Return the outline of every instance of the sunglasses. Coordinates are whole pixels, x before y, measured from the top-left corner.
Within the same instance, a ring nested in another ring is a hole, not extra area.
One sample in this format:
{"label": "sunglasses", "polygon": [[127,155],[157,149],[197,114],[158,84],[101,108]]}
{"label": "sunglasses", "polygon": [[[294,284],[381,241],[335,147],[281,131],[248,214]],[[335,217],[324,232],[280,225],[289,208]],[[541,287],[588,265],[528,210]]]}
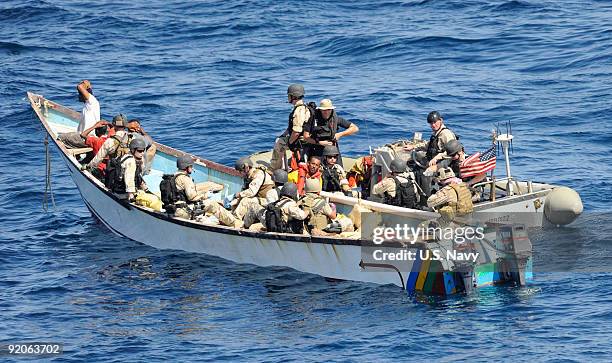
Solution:
{"label": "sunglasses", "polygon": [[143,149],[137,149],[134,151],[141,153],[145,152],[145,150]]}

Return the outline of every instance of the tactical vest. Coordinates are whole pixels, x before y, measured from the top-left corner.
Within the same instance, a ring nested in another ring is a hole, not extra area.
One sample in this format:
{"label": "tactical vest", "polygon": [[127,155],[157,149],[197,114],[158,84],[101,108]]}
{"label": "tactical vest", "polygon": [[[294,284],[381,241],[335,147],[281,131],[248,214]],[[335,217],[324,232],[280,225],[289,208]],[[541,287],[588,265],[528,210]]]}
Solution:
{"label": "tactical vest", "polygon": [[111,159],[116,158],[120,158],[130,153],[129,146],[129,144],[131,140],[131,135],[127,134],[124,136],[127,141],[125,142],[121,139],[115,135],[111,137],[115,142],[115,146],[114,150],[107,156]]}
{"label": "tactical vest", "polygon": [[174,187],[177,192],[175,196],[175,199],[174,203],[183,202],[187,203],[187,204],[191,203],[195,203],[190,201],[189,202],[185,189],[179,190],[178,189],[176,185],[176,180],[179,175],[184,175],[193,181],[193,179],[190,175],[186,174],[176,174],[173,179]]}
{"label": "tactical vest", "polygon": [[405,182],[400,181],[396,176],[391,176],[395,183],[395,196],[393,197],[387,192],[385,192],[384,203],[390,205],[414,209],[417,205],[417,196],[413,182],[410,178],[405,178],[408,180]]}
{"label": "tactical vest", "polygon": [[325,228],[329,223],[329,219],[322,211],[326,204],[326,200],[322,197],[313,195],[309,193],[301,200],[301,205],[304,211],[308,214],[307,223],[310,229],[315,228],[321,230]]}
{"label": "tactical vest", "polygon": [[[447,130],[451,131],[446,126],[442,126],[437,132],[432,133],[431,137],[427,147],[426,154],[427,160],[431,160],[436,155],[444,151],[444,146],[439,146],[438,144],[439,138],[443,131],[443,130]],[[454,132],[453,135],[455,135]]]}
{"label": "tactical vest", "polygon": [[328,192],[334,192],[341,191],[340,178],[337,168],[328,166],[324,164],[322,167],[322,190]]}
{"label": "tactical vest", "polygon": [[[275,186],[275,184],[265,184],[266,180],[266,178],[271,178],[267,170],[264,166],[259,166],[255,169],[261,170],[264,174],[264,178],[256,194],[257,197],[262,198],[266,198],[266,195],[268,191],[272,190]],[[247,179],[245,182],[245,188],[243,189],[247,189],[249,184],[252,182],[252,179]]]}
{"label": "tactical vest", "polygon": [[[291,135],[293,127],[293,118],[294,114],[298,107],[305,107],[308,109],[309,113],[309,118],[304,123],[305,126],[308,123],[313,122],[315,113],[316,107],[312,102],[307,104],[305,101],[301,104],[295,105],[293,109],[289,115],[288,121],[288,125],[285,133],[288,135]],[[315,106],[313,109],[313,105]]]}
{"label": "tactical vest", "polygon": [[335,135],[337,131],[338,127],[338,118],[334,110],[332,114],[328,120],[323,120],[321,113],[317,113],[316,117],[315,117],[313,126],[311,130],[311,137],[317,141],[335,141]]}
{"label": "tactical vest", "polygon": [[473,210],[472,196],[470,191],[464,182],[459,184],[455,184],[449,185],[457,195],[457,203],[452,202],[448,204],[455,209],[456,215],[460,216],[468,214],[472,212]]}

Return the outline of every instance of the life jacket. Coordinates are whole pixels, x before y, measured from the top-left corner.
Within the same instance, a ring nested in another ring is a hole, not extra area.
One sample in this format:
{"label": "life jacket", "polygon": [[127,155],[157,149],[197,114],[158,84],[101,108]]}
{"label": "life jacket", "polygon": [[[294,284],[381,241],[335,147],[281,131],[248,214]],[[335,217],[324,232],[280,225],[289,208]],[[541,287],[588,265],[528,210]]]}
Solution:
{"label": "life jacket", "polygon": [[287,203],[291,201],[291,199],[285,198],[269,204],[265,208],[264,214],[265,218],[265,225],[268,232],[288,233],[303,234],[303,222],[300,220],[290,220],[287,222],[284,221],[282,207]]}
{"label": "life jacket", "polygon": [[472,196],[470,191],[464,182],[459,184],[451,184],[450,186],[457,195],[457,203],[452,202],[448,204],[454,209],[457,216],[465,215],[471,213],[473,210]]}
{"label": "life jacket", "polygon": [[[314,122],[316,109],[316,103],[312,102],[308,103],[304,102],[295,106],[289,115],[287,128],[284,134],[290,136],[293,131],[293,117],[298,107],[306,107],[309,112],[309,118],[305,121],[303,126],[306,127]],[[301,149],[301,142],[299,137],[294,143],[290,144],[288,142],[288,146],[291,151],[295,151]],[[303,130],[300,134],[300,137],[303,133]]]}
{"label": "life jacket", "polygon": [[[127,154],[120,158],[115,158],[111,159],[107,167],[105,178],[105,184],[108,189],[114,193],[121,194],[126,193],[126,185],[124,177],[124,172],[125,168],[123,166],[124,162],[133,157],[133,154]],[[142,171],[142,163],[136,162],[136,170],[134,178],[134,182],[137,189],[143,184]]]}
{"label": "life jacket", "polygon": [[179,175],[171,174],[164,174],[160,183],[160,190],[163,207],[168,213],[173,213],[176,209],[175,205],[179,202],[187,202],[185,191],[179,191],[176,185],[176,177]]}
{"label": "life jacket", "polygon": [[418,197],[415,191],[415,187],[413,182],[410,178],[406,178],[407,181],[405,182],[400,181],[396,176],[391,176],[395,183],[395,196],[391,197],[389,193],[385,191],[384,202],[386,204],[402,207],[414,209],[418,204],[417,199]]}
{"label": "life jacket", "polygon": [[431,160],[436,155],[444,151],[444,145],[438,145],[440,136],[444,130],[449,130],[455,137],[458,141],[458,136],[445,126],[443,126],[436,132],[432,133],[430,140],[427,147],[426,154],[427,160]]}
{"label": "life jacket", "polygon": [[307,194],[301,201],[301,205],[303,209],[308,215],[306,223],[310,230],[314,228],[321,230],[327,227],[330,221],[328,217],[322,213],[322,211],[326,204],[326,200],[319,196],[315,196],[311,194]]}
{"label": "life jacket", "polygon": [[341,191],[340,178],[337,168],[332,166],[322,165],[322,191],[333,192]]}

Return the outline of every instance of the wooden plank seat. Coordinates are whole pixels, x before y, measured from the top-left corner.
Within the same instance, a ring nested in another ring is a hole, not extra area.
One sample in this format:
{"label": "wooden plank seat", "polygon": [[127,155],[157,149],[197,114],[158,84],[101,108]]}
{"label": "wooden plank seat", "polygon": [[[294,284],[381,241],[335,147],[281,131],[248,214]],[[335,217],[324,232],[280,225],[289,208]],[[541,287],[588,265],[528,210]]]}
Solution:
{"label": "wooden plank seat", "polygon": [[68,153],[69,153],[74,156],[87,153],[93,151],[93,149],[89,147],[85,147],[87,148],[79,148],[67,149]]}

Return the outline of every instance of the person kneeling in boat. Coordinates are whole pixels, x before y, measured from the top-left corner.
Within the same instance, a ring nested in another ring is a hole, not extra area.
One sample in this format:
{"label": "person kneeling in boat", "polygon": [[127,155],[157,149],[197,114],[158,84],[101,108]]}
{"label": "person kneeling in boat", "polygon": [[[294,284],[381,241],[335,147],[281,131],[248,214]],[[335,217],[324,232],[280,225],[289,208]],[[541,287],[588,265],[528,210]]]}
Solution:
{"label": "person kneeling in boat", "polygon": [[335,146],[325,146],[322,153],[324,160],[322,164],[322,190],[328,192],[341,192],[348,196],[352,196],[346,174],[342,166],[337,163],[339,154],[339,149]]}
{"label": "person kneeling in boat", "polygon": [[266,201],[267,193],[274,188],[275,184],[270,175],[264,166],[255,167],[252,161],[248,157],[244,157],[235,162],[235,169],[243,174],[245,187],[242,191],[235,194],[234,197],[237,201],[237,205],[234,211],[234,215],[238,218],[242,220],[251,206],[256,205],[264,206],[268,203]]}
{"label": "person kneeling in boat", "polygon": [[383,198],[383,203],[395,206],[414,209],[417,208],[420,198],[419,190],[412,176],[407,170],[407,162],[401,159],[394,159],[390,164],[390,174],[372,188],[372,195]]}
{"label": "person kneeling in boat", "polygon": [[240,227],[241,222],[234,217],[231,213],[223,208],[218,202],[208,199],[206,194],[198,192],[194,181],[191,176],[193,169],[194,162],[192,158],[186,154],[177,159],[177,171],[174,175],[173,180],[175,186],[176,194],[174,203],[175,209],[174,216],[186,219],[194,219],[196,214],[208,213],[214,215],[222,225],[234,227]]}
{"label": "person kneeling in boat", "polygon": [[306,212],[300,208],[297,202],[299,197],[296,183],[288,182],[281,188],[281,198],[276,202],[268,204],[265,209],[263,215],[263,223],[266,228],[266,231],[271,232],[302,234],[304,233],[304,220],[309,216]]}
{"label": "person kneeling in boat", "polygon": [[[324,197],[320,196],[321,186],[317,179],[307,179],[305,185],[305,196],[300,201],[299,205],[308,215],[306,223],[305,223],[309,233],[320,236],[329,234],[324,232],[329,226],[332,221],[337,217],[335,209],[330,205]],[[342,229],[333,231],[336,233],[342,232]]]}
{"label": "person kneeling in boat", "polygon": [[137,139],[130,141],[129,148],[129,153],[117,158],[111,160],[107,168],[107,181],[106,185],[110,191],[116,194],[121,198],[127,198],[130,202],[134,201],[138,189],[147,192],[148,188],[143,178],[142,170],[143,164],[143,158],[145,149],[145,145],[142,140]]}
{"label": "person kneeling in boat", "polygon": [[456,216],[463,216],[472,212],[473,210],[472,195],[466,184],[461,179],[456,177],[452,169],[448,167],[438,170],[437,178],[439,183],[445,186],[427,199],[427,205],[431,208],[440,213],[445,220],[449,221],[453,220]]}
{"label": "person kneeling in boat", "polygon": [[91,170],[97,167],[103,160],[107,158],[110,160],[122,157],[129,152],[129,144],[131,140],[126,131],[127,119],[125,115],[121,114],[114,116],[112,123],[114,134],[106,139],[94,157],[86,166],[87,169]]}

